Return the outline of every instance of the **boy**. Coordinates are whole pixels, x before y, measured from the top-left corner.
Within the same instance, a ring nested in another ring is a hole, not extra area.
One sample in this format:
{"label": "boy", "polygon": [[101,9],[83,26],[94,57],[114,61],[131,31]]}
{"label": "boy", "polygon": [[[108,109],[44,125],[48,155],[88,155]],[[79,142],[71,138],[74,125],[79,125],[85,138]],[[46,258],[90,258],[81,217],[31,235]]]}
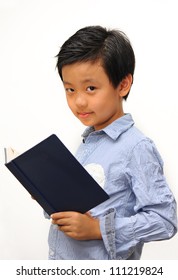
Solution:
{"label": "boy", "polygon": [[140,259],[143,246],[145,242],[172,238],[177,231],[176,202],[164,178],[161,158],[153,142],[142,134],[135,126],[131,114],[124,114],[122,102],[127,99],[132,84],[135,65],[134,52],[128,39],[124,33],[114,30],[109,31],[99,26],[91,26],[79,30],[64,43],[57,56],[57,68],[65,89],[68,104],[73,113],[84,125],[88,126],[83,135],[83,141],[78,150],[76,156],[79,161],[100,184],[109,195],[110,199],[99,205],[86,214],[82,214],[75,212],[68,212],[56,213],[51,216],[52,222],[49,235],[49,259]]}

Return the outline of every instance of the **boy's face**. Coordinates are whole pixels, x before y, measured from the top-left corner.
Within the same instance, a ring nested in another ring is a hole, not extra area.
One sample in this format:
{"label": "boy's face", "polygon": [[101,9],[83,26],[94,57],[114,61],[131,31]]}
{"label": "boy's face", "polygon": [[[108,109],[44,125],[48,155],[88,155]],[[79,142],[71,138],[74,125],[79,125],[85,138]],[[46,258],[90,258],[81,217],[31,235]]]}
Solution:
{"label": "boy's face", "polygon": [[122,107],[122,97],[123,95],[122,88],[120,85],[116,88],[113,87],[101,65],[100,60],[94,63],[88,62],[75,63],[70,65],[63,66],[62,73],[64,87],[66,92],[67,101],[70,108],[75,116],[85,125],[89,126],[93,126],[95,130],[99,130],[105,127],[124,114]]}

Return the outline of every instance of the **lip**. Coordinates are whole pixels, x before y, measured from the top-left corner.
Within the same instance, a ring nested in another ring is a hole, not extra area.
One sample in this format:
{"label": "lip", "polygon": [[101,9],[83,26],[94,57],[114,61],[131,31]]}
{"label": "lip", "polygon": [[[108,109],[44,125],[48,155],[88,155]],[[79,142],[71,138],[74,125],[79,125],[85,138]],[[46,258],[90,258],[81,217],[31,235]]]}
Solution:
{"label": "lip", "polygon": [[78,116],[81,118],[85,118],[89,117],[92,113],[93,112],[78,112]]}

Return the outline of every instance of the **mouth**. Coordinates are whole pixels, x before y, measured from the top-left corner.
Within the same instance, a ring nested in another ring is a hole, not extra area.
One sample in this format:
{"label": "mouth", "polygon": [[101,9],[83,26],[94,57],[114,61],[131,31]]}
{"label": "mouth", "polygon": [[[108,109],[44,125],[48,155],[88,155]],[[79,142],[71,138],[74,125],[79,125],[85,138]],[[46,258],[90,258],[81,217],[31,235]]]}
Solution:
{"label": "mouth", "polygon": [[80,118],[84,118],[84,119],[89,117],[92,113],[93,112],[79,112],[77,113],[79,117]]}

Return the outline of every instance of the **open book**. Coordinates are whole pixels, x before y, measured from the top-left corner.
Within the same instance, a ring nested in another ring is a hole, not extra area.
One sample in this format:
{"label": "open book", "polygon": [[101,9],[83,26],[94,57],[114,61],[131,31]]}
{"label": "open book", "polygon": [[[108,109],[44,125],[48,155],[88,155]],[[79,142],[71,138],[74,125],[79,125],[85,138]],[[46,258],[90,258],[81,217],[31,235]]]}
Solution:
{"label": "open book", "polygon": [[[104,191],[85,169],[76,159],[64,145],[57,136],[53,134],[30,149],[6,163],[4,164],[26,189],[31,195],[42,207],[49,215],[56,212],[67,211],[75,211],[83,213],[87,212],[92,208],[103,202],[109,198],[108,194]],[[9,156],[14,156],[17,154],[12,150],[6,150],[7,161]]]}

